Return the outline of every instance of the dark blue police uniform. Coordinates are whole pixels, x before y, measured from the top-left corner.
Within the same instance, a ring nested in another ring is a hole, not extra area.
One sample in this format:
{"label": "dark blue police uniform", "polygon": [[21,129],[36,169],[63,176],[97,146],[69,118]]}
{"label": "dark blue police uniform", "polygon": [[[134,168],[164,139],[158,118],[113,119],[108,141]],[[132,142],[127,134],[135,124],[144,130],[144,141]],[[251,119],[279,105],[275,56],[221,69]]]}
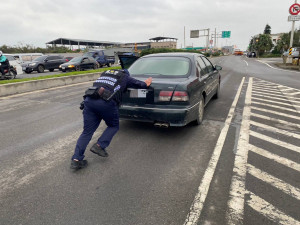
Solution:
{"label": "dark blue police uniform", "polygon": [[72,157],[72,160],[76,159],[80,161],[84,159],[84,152],[94,133],[100,124],[102,119],[106,122],[107,127],[98,140],[97,143],[103,150],[108,147],[113,137],[119,129],[119,112],[118,110],[120,102],[121,102],[122,94],[127,88],[148,88],[145,82],[137,80],[131,77],[130,76],[128,70],[109,70],[103,73],[102,73],[100,77],[94,82],[93,86],[98,87],[102,87],[114,94],[114,96],[108,101],[101,98],[97,99],[92,98],[87,96],[84,101],[84,105],[83,116],[84,124],[83,131],[78,140],[76,146],[74,154]]}

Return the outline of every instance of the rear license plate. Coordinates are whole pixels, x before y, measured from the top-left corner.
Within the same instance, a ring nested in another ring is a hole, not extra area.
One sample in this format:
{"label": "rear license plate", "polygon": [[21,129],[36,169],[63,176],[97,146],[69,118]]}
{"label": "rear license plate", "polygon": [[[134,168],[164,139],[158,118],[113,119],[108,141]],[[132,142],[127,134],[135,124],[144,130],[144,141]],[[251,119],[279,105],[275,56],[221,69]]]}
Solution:
{"label": "rear license plate", "polygon": [[62,67],[62,69],[65,69],[65,67]]}
{"label": "rear license plate", "polygon": [[130,90],[130,98],[146,98],[147,93],[147,89],[132,89],[134,90]]}

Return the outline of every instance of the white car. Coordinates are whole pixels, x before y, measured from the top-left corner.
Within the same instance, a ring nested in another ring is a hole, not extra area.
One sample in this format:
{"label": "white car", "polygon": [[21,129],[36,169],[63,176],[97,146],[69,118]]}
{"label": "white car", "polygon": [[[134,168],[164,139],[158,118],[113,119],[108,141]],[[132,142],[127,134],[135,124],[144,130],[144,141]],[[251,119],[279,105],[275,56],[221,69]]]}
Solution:
{"label": "white car", "polygon": [[18,75],[23,74],[22,66],[20,64],[14,57],[12,54],[4,54],[4,55],[8,60],[11,66],[12,66],[16,67],[17,73]]}

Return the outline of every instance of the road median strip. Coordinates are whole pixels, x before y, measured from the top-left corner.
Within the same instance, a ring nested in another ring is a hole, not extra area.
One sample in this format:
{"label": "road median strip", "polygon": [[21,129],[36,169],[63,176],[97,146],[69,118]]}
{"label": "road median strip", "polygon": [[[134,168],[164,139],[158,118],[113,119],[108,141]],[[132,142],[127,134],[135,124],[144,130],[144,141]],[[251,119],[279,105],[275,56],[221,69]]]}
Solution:
{"label": "road median strip", "polygon": [[[49,76],[45,77],[41,77],[23,80],[21,79],[16,80],[12,80],[0,81],[0,97],[17,94],[38,90],[40,90],[72,84],[79,83],[96,80],[100,75],[104,71],[111,68],[107,68],[94,71],[89,71],[88,73],[80,74],[76,74],[79,72],[59,75],[54,75],[50,77]],[[110,69],[118,69],[121,67],[114,67]]]}

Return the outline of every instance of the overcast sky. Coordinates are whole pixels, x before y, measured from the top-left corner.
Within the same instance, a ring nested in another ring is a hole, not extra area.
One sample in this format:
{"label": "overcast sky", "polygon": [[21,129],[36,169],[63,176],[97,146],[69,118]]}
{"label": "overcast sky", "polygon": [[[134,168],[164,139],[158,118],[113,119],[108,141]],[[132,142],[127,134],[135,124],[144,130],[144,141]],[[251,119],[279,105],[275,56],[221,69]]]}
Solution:
{"label": "overcast sky", "polygon": [[[66,38],[85,39],[98,41],[129,42],[146,42],[153,37],[162,36],[178,38],[177,48],[184,47],[184,26],[186,31],[186,45],[205,46],[205,38],[190,39],[190,30],[204,29],[209,28],[212,33],[216,28],[217,32],[226,31],[231,31],[231,39],[219,39],[219,45],[235,45],[242,50],[246,50],[251,36],[262,33],[267,23],[271,26],[272,33],[288,32],[292,25],[287,19],[289,15],[289,8],[295,1],[289,0],[199,0],[84,0],[1,0],[0,27],[0,46],[5,45],[13,46],[21,44],[29,44],[38,47],[45,47],[46,42],[62,37]],[[296,27],[300,26],[300,22],[296,22]]]}

